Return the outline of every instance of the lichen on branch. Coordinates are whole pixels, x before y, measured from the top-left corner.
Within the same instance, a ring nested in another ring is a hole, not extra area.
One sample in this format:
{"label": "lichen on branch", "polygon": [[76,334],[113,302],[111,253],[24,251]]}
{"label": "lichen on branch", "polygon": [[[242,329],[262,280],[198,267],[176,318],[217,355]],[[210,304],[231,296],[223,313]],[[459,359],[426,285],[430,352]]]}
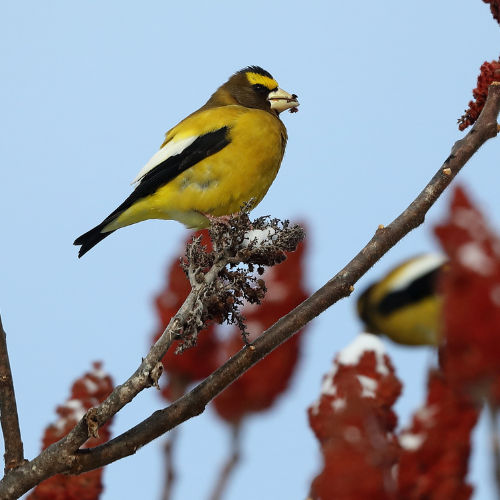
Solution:
{"label": "lichen on branch", "polygon": [[239,327],[246,342],[246,333],[245,320],[240,310],[244,303],[260,304],[266,293],[265,283],[261,276],[264,272],[264,268],[276,265],[286,259],[286,253],[294,251],[305,236],[304,230],[298,225],[291,225],[288,220],[282,221],[268,217],[261,217],[251,222],[248,212],[245,208],[242,212],[230,217],[227,221],[214,221],[209,229],[210,243],[205,243],[202,236],[195,236],[187,246],[185,256],[181,261],[181,265],[190,282],[195,298],[191,312],[178,328],[177,336],[181,341],[177,348],[178,353],[196,344],[197,334],[211,322],[235,324]]}

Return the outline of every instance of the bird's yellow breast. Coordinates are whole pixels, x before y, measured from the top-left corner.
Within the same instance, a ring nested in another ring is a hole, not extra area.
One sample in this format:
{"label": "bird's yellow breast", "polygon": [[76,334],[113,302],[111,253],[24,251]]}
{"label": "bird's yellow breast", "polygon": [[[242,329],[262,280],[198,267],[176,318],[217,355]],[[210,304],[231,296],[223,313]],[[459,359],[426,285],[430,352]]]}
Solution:
{"label": "bird's yellow breast", "polygon": [[442,299],[437,296],[431,296],[415,303],[406,306],[387,315],[376,315],[373,319],[374,323],[381,332],[396,342],[407,345],[438,345],[441,333],[441,319]]}
{"label": "bird's yellow breast", "polygon": [[208,222],[202,214],[217,216],[227,215],[238,212],[243,204],[253,199],[253,207],[261,201],[275,178],[282,160],[287,137],[285,128],[280,119],[269,112],[232,105],[207,110],[190,116],[167,133],[165,143],[211,132],[223,127],[228,127],[229,144],[215,154],[209,156],[183,172],[152,194],[137,202],[119,217],[118,224],[127,225],[149,218],[172,219],[178,220],[189,227],[206,227]]}
{"label": "bird's yellow breast", "polygon": [[392,311],[384,313],[380,311],[381,301],[391,293],[395,291],[394,284],[408,272],[409,264],[418,259],[412,259],[394,269],[371,289],[366,300],[370,301],[367,308],[371,311],[367,319],[370,327],[374,329],[375,333],[382,333],[396,342],[407,345],[439,345],[441,330],[442,297],[436,292],[416,300],[408,299],[407,303],[401,304]]}

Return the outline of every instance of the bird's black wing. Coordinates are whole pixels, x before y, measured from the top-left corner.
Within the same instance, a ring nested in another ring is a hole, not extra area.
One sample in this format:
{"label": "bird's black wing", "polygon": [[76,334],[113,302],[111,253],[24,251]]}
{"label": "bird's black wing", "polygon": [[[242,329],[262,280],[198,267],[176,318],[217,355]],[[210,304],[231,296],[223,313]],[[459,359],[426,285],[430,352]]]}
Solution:
{"label": "bird's black wing", "polygon": [[138,200],[152,194],[179,175],[202,160],[218,152],[230,143],[228,136],[229,128],[226,126],[215,131],[209,132],[198,137],[193,143],[178,154],[169,157],[160,163],[144,175],[140,180],[138,185],[125,202],[116,209],[122,211],[128,208]]}
{"label": "bird's black wing", "polygon": [[414,304],[431,296],[436,295],[437,282],[442,270],[442,264],[438,267],[431,270],[413,281],[406,287],[387,294],[380,302],[377,307],[379,313],[385,315],[389,314],[403,306]]}
{"label": "bird's black wing", "polygon": [[230,143],[229,134],[229,127],[225,126],[217,130],[206,133],[196,138],[193,143],[177,154],[167,158],[149,171],[143,176],[135,189],[126,200],[97,226],[75,240],[74,245],[80,245],[79,258],[113,231],[102,233],[103,228],[114,220],[122,213],[139,200],[153,194],[160,188],[175,178],[180,174],[204,159],[220,151]]}

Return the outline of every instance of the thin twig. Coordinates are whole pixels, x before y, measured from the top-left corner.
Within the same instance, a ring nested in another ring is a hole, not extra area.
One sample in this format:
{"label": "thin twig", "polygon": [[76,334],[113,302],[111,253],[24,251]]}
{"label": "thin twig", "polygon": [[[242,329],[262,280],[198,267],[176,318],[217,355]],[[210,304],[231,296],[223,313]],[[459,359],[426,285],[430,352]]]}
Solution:
{"label": "thin twig", "polygon": [[249,347],[243,348],[222,366],[184,396],[167,408],[155,412],[150,417],[116,438],[91,450],[80,450],[76,461],[77,465],[74,470],[85,471],[105,465],[135,452],[137,448],[152,440],[188,419],[200,414],[211,400],[247,370],[334,303],[352,293],[355,284],[384,254],[413,229],[422,224],[428,211],[456,175],[476,151],[489,139],[496,136],[498,132],[496,119],[500,111],[500,86],[492,85],[489,89],[488,96],[484,109],[475,125],[464,138],[456,142],[449,157],[416,199],[388,226],[379,228],[365,247],[339,272],[322,287],[297,307],[279,320],[267,330]]}
{"label": "thin twig", "polygon": [[[174,428],[167,434],[164,446],[165,470],[165,479],[164,488],[162,493],[161,500],[171,500],[174,486],[177,476],[174,463],[174,452],[177,441],[178,440],[179,428]],[[176,377],[169,380],[171,395],[170,399],[175,400],[185,394],[189,382],[181,377]]]}
{"label": "thin twig", "polygon": [[[489,139],[497,135],[497,119],[500,108],[500,86],[491,84],[485,106],[475,125],[466,136],[455,144],[450,155],[425,188],[409,206],[387,227],[378,229],[366,246],[333,278],[296,308],[273,325],[250,346],[242,349],[222,366],[187,394],[165,409],[157,411],[136,426],[107,443],[92,449],[78,449],[88,437],[84,422],[80,422],[68,436],[45,450],[38,457],[7,474],[0,483],[0,498],[7,500],[17,498],[44,479],[54,474],[64,472],[78,473],[97,468],[134,453],[142,446],[186,420],[203,412],[206,404],[253,365],[289,338],[302,327],[340,299],[349,295],[353,290],[354,285],[365,272],[410,231],[423,223],[426,213],[460,170],[477,150]],[[117,387],[110,397],[112,401],[105,401],[97,410],[100,425],[136,394],[143,387],[136,382],[143,372],[147,376],[152,368],[151,362],[160,359],[157,351],[162,349],[155,345],[136,374],[124,385],[132,383],[134,391],[126,391],[126,402],[122,404],[122,394]]]}
{"label": "thin twig", "polygon": [[[184,324],[194,308],[196,303],[205,290],[216,278],[218,273],[225,264],[221,262],[216,265],[206,274],[204,282],[194,286],[178,312],[171,320],[160,337],[152,347],[138,368],[125,383],[115,388],[104,402],[92,409],[94,422],[101,426],[136,396],[140,391],[157,383],[157,378],[161,375],[160,362],[175,339],[180,325]],[[56,474],[71,470],[77,464],[75,453],[90,436],[85,415],[72,430],[62,439],[48,447],[30,462],[25,463],[26,467],[19,467],[11,472],[0,481],[0,499],[17,498],[43,480]]]}
{"label": "thin twig", "polygon": [[179,428],[175,428],[168,433],[167,438],[164,444],[165,470],[165,481],[161,499],[164,500],[171,500],[172,496],[173,488],[175,483],[176,477],[176,472],[174,467],[173,452],[177,441]]}
{"label": "thin twig", "polygon": [[240,460],[241,456],[240,444],[241,430],[241,423],[239,422],[231,425],[231,439],[229,451],[230,451],[229,455],[221,470],[214,489],[210,497],[210,500],[221,500],[226,489],[229,480],[232,474]]}
{"label": "thin twig", "polygon": [[2,322],[0,316],[0,415],[2,431],[4,437],[5,447],[5,452],[4,456],[5,464],[5,473],[19,466],[24,463],[23,444],[21,438],[14,388],[7,347],[6,334],[3,328]]}

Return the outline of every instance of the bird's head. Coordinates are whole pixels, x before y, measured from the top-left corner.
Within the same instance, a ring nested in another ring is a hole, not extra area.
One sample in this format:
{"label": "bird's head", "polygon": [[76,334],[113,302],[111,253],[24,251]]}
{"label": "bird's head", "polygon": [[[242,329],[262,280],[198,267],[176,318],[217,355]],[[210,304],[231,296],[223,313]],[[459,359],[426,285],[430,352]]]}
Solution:
{"label": "bird's head", "polygon": [[297,99],[297,95],[289,93],[279,88],[278,84],[271,74],[260,67],[256,66],[249,66],[236,73],[212,95],[207,105],[219,105],[238,104],[250,108],[262,109],[277,114],[288,109],[295,110],[299,104]]}

